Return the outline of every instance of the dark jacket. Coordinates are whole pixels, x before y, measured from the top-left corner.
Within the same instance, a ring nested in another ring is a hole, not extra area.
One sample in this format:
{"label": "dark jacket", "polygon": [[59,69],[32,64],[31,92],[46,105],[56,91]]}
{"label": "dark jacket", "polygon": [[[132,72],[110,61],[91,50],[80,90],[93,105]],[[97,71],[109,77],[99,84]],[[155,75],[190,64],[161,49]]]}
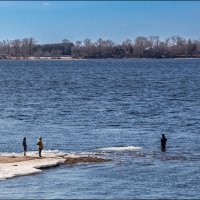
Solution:
{"label": "dark jacket", "polygon": [[165,136],[162,136],[160,141],[161,143],[161,147],[165,147],[166,146],[166,142],[167,140]]}
{"label": "dark jacket", "polygon": [[27,150],[27,146],[26,139],[24,137],[22,144],[25,152]]}

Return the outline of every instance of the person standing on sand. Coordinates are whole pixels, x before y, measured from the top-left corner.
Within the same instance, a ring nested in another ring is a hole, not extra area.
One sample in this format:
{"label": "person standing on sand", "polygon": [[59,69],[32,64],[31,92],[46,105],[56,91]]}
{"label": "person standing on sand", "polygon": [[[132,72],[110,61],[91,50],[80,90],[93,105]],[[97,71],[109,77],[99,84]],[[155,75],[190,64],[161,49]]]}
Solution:
{"label": "person standing on sand", "polygon": [[39,137],[37,144],[39,152],[39,157],[42,157],[41,154],[43,147],[42,137]]}
{"label": "person standing on sand", "polygon": [[165,136],[165,134],[162,134],[162,136],[160,142],[161,147],[161,151],[165,151],[166,147],[166,143],[167,139]]}
{"label": "person standing on sand", "polygon": [[24,137],[23,140],[22,144],[24,149],[24,156],[26,156],[27,148],[26,137]]}

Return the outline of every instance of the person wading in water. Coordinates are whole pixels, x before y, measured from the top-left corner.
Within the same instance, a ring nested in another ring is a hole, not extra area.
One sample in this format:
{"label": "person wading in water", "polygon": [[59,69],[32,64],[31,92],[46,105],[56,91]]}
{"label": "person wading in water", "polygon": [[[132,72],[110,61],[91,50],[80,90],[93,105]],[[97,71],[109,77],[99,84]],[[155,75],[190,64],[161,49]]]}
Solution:
{"label": "person wading in water", "polygon": [[166,139],[165,134],[162,134],[162,136],[160,142],[161,147],[161,151],[165,151],[166,149],[166,145],[167,137]]}

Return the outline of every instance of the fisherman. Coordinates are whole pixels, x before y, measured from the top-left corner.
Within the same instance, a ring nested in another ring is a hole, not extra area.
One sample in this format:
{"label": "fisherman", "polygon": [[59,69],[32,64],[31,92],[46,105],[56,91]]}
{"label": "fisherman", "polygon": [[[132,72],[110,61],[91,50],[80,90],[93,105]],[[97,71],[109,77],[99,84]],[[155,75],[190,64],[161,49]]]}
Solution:
{"label": "fisherman", "polygon": [[24,156],[26,156],[27,148],[26,137],[24,137],[23,140],[22,144],[24,149]]}
{"label": "fisherman", "polygon": [[166,147],[166,143],[167,139],[165,136],[165,134],[162,134],[162,136],[160,142],[161,147],[161,151],[165,151]]}
{"label": "fisherman", "polygon": [[42,137],[39,137],[37,144],[39,152],[39,157],[42,157],[41,154],[43,147]]}

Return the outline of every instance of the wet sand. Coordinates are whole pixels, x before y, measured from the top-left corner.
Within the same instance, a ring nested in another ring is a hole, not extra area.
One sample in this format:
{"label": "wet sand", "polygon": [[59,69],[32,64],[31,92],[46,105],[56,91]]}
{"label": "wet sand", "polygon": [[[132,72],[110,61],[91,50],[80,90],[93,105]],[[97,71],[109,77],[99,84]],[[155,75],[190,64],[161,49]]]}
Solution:
{"label": "wet sand", "polygon": [[74,164],[84,162],[108,162],[112,160],[110,159],[101,158],[97,157],[85,156],[83,157],[72,157],[74,158],[70,157],[64,157],[65,161],[64,163],[67,164]]}
{"label": "wet sand", "polygon": [[25,156],[27,157],[21,156],[0,156],[0,163],[11,163],[18,162],[27,161],[31,160],[38,159],[38,157],[30,156]]}
{"label": "wet sand", "polygon": [[[65,157],[66,156],[61,156],[64,160],[65,158],[65,164],[75,164],[81,162],[105,162],[112,161],[109,159],[102,158],[96,157],[86,156],[80,157],[82,156],[74,157],[67,156]],[[0,163],[13,163],[17,162],[28,161],[33,160],[40,159],[42,158],[39,158],[35,156],[0,156]],[[42,157],[43,160],[44,159],[47,157]]]}

